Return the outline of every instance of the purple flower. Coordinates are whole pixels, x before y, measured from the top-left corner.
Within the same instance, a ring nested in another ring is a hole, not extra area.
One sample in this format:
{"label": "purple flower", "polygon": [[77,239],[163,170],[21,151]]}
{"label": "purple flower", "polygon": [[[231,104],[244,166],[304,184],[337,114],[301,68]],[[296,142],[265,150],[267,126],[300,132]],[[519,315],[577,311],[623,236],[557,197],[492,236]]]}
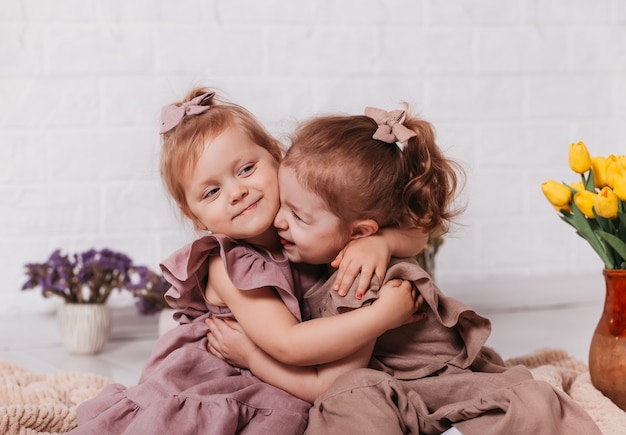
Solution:
{"label": "purple flower", "polygon": [[161,275],[152,271],[146,266],[134,265],[130,257],[122,253],[105,248],[101,250],[92,249],[71,256],[62,254],[60,250],[55,250],[45,263],[30,263],[25,265],[27,279],[21,290],[40,288],[44,297],[58,296],[71,303],[105,303],[113,290],[124,291],[129,291],[138,298],[137,305],[138,311],[142,314],[156,313],[167,305],[163,296],[169,285]]}
{"label": "purple flower", "polygon": [[157,274],[146,268],[143,274],[140,274],[141,279],[138,283],[134,293],[137,298],[136,305],[137,311],[141,314],[154,314],[169,306],[165,300],[164,295],[171,286],[162,275]]}

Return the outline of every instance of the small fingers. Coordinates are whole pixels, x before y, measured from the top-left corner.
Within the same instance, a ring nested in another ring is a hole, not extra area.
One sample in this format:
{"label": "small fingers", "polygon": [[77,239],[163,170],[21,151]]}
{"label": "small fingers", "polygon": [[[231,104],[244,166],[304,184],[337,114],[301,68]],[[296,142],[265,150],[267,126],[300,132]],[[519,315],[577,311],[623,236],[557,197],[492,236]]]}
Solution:
{"label": "small fingers", "polygon": [[331,263],[330,262],[331,267],[335,268],[335,269],[339,268],[339,267],[344,256],[344,252],[343,248]]}
{"label": "small fingers", "polygon": [[220,341],[222,336],[222,327],[226,324],[220,319],[210,318],[205,320],[205,323],[209,329],[209,330],[206,336],[209,341],[209,344],[213,343],[212,346]]}
{"label": "small fingers", "polygon": [[216,347],[216,343],[217,341],[215,337],[212,332],[208,332],[210,333],[207,333],[207,350],[212,354],[223,360],[224,359],[222,355]]}
{"label": "small fingers", "polygon": [[345,296],[355,280],[361,271],[360,267],[352,262],[348,264],[343,264],[338,271],[338,274],[334,284],[333,289],[337,291],[340,296]]}
{"label": "small fingers", "polygon": [[370,285],[371,280],[372,279],[367,277],[362,274],[359,279],[358,284],[356,291],[355,297],[360,300],[368,289]]}
{"label": "small fingers", "polygon": [[342,282],[343,284],[344,274],[345,274],[344,270],[340,269],[339,269],[337,273],[337,276],[333,285],[333,290],[339,292],[337,293],[341,296],[346,296],[344,295],[348,292],[344,289]]}
{"label": "small fingers", "polygon": [[226,361],[225,359],[220,352],[214,349],[214,348],[209,345],[208,348],[208,349],[211,354],[224,361]]}
{"label": "small fingers", "polygon": [[382,266],[384,267],[377,267],[375,270],[375,274],[377,277],[379,281],[380,286],[381,285],[384,283],[384,279],[386,274],[386,266]]}
{"label": "small fingers", "polygon": [[421,309],[425,302],[424,297],[419,293],[415,289],[417,296],[415,305],[417,310]]}
{"label": "small fingers", "polygon": [[222,325],[221,326],[222,320],[214,317],[209,318],[205,320],[205,325],[212,331],[219,331]]}
{"label": "small fingers", "polygon": [[220,330],[226,325],[225,320],[226,319],[215,318],[217,317],[212,317],[205,320],[205,324],[212,330]]}
{"label": "small fingers", "polygon": [[[356,292],[356,298],[361,299],[366,291],[367,291],[371,284],[372,279],[376,270],[372,269],[363,267],[360,272],[360,275]],[[349,283],[352,285],[352,282]]]}
{"label": "small fingers", "polygon": [[427,316],[426,312],[422,311],[421,310],[425,302],[423,297],[413,285],[413,288],[415,304],[414,306],[415,310],[413,317],[414,321],[419,321],[425,319]]}
{"label": "small fingers", "polygon": [[389,282],[394,282],[394,285],[398,287],[402,287],[407,291],[411,291],[412,293],[415,289],[415,288],[412,283],[412,282],[405,280],[399,279],[395,279]]}
{"label": "small fingers", "polygon": [[245,334],[240,324],[236,320],[227,318],[224,318],[224,324],[231,329],[238,331]]}

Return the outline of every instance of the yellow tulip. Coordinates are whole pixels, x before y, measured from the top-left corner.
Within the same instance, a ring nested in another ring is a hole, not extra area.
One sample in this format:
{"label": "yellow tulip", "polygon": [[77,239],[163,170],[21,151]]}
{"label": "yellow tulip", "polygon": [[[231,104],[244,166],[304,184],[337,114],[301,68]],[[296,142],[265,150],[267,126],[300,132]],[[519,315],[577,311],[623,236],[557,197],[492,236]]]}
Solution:
{"label": "yellow tulip", "polygon": [[606,161],[605,170],[605,176],[606,186],[613,187],[613,180],[618,167],[618,158],[612,154],[607,157]]}
{"label": "yellow tulip", "polygon": [[613,183],[615,192],[618,198],[623,201],[626,201],[626,168],[623,168],[620,166],[614,175]]}
{"label": "yellow tulip", "polygon": [[561,207],[552,206],[556,211],[560,213],[564,210],[565,212],[570,213],[572,212],[570,205],[568,203],[568,205]]}
{"label": "yellow tulip", "polygon": [[582,174],[589,170],[591,166],[591,160],[590,155],[587,149],[585,144],[581,141],[575,144],[573,142],[570,146],[569,157],[569,164],[572,170],[577,173]]}
{"label": "yellow tulip", "polygon": [[613,190],[607,186],[602,189],[599,194],[597,194],[594,205],[597,214],[603,217],[612,219],[617,217],[618,205],[618,200],[617,196]]}
{"label": "yellow tulip", "polygon": [[601,188],[607,185],[606,178],[606,158],[602,156],[596,156],[591,159],[591,166],[594,176],[594,183],[595,187]]}
{"label": "yellow tulip", "polygon": [[594,219],[593,208],[596,198],[597,194],[589,191],[584,190],[577,192],[574,196],[574,202],[580,210],[587,218]]}
{"label": "yellow tulip", "polygon": [[583,182],[581,181],[580,181],[576,183],[570,183],[570,186],[575,190],[578,192],[579,191],[585,190],[585,186]]}
{"label": "yellow tulip", "polygon": [[570,201],[571,201],[572,195],[570,188],[565,185],[554,180],[548,180],[541,185],[542,190],[544,194],[550,203],[559,210],[568,206]]}

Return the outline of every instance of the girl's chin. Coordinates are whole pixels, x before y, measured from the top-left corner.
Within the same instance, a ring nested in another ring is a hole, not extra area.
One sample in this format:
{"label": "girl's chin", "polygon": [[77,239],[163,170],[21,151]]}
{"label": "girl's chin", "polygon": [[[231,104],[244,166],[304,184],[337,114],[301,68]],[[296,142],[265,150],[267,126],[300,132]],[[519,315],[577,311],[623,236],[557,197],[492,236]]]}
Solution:
{"label": "girl's chin", "polygon": [[285,255],[290,262],[298,263],[303,262],[303,261],[295,249],[292,249],[296,246],[295,245],[291,245],[291,249],[287,248],[283,244],[283,251]]}
{"label": "girl's chin", "polygon": [[330,264],[334,259],[334,257],[330,259],[324,258],[313,258],[303,257],[299,252],[293,251],[283,250],[288,260],[293,263],[305,263],[311,265],[315,265]]}

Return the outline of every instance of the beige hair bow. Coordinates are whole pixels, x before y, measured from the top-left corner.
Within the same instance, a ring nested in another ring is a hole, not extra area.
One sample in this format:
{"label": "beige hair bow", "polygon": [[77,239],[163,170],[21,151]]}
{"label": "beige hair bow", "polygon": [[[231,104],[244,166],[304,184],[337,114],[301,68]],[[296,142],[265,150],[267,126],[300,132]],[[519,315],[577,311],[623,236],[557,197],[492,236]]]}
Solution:
{"label": "beige hair bow", "polygon": [[414,131],[404,126],[401,122],[404,116],[405,112],[404,110],[394,110],[390,112],[385,111],[385,110],[372,107],[365,107],[365,115],[373,119],[378,124],[378,128],[372,138],[389,143],[395,143],[397,142],[404,143],[413,137],[417,136]]}
{"label": "beige hair bow", "polygon": [[163,107],[161,113],[161,128],[160,133],[163,134],[173,129],[182,121],[185,116],[192,115],[198,115],[210,109],[208,103],[215,93],[213,92],[209,92],[198,96],[187,102],[182,103],[181,105],[171,104]]}

